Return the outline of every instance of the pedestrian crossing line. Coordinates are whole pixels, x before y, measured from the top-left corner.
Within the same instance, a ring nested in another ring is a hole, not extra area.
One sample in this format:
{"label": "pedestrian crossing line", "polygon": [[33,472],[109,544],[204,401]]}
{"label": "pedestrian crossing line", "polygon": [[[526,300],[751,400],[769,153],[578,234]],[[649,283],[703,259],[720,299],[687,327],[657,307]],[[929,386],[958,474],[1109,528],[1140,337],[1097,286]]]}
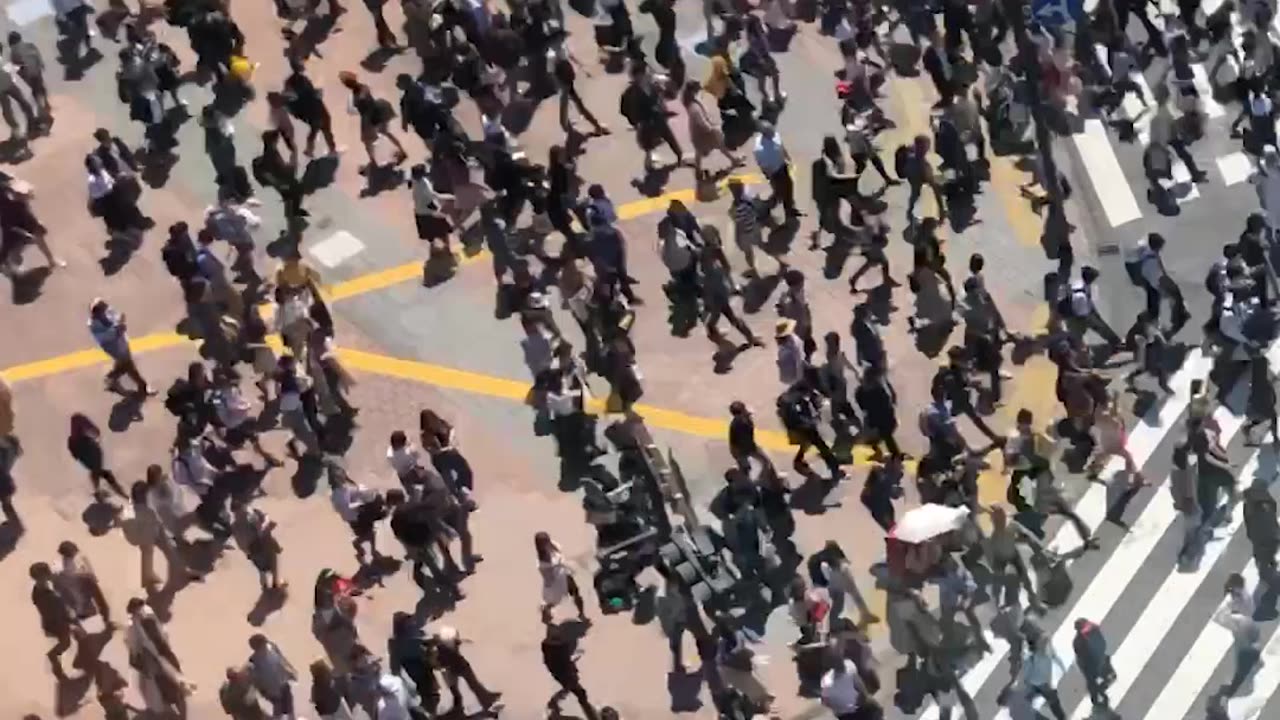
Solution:
{"label": "pedestrian crossing line", "polygon": [[1200,98],[1201,105],[1206,115],[1211,119],[1223,117],[1227,114],[1226,109],[1215,100],[1213,87],[1209,80],[1206,69],[1202,63],[1196,63],[1191,66],[1195,88]]}
{"label": "pedestrian crossing line", "polygon": [[1072,139],[1098,201],[1110,225],[1116,227],[1141,218],[1143,215],[1112,146],[1105,125],[1099,119],[1085,119],[1081,132],[1072,135]]}
{"label": "pedestrian crossing line", "polygon": [[[1126,446],[1138,467],[1144,466],[1164,438],[1181,418],[1190,401],[1190,384],[1192,380],[1204,379],[1213,366],[1213,359],[1207,356],[1198,348],[1193,348],[1181,367],[1169,380],[1174,392],[1162,405],[1149,411],[1129,434]],[[989,631],[984,634],[992,649],[964,674],[960,684],[971,697],[979,692],[1009,653],[1010,648],[1007,642],[993,635]],[[1095,527],[1105,519],[1108,508],[1106,484],[1092,483],[1075,507],[1075,511],[1088,526]],[[1052,551],[1063,554],[1079,547],[1081,542],[1072,528],[1065,524],[1058,529],[1049,545]],[[1124,461],[1113,456],[1102,470],[1101,477],[1110,477],[1124,470]],[[920,720],[938,720],[940,714],[937,704],[931,703],[920,715]]]}
{"label": "pedestrian crossing line", "polygon": [[[1137,621],[1128,630],[1124,640],[1111,659],[1117,677],[1107,690],[1112,707],[1119,707],[1121,702],[1178,618],[1210,573],[1243,523],[1243,513],[1235,513],[1222,535],[1206,542],[1197,570],[1193,573],[1179,572],[1176,567],[1153,597]],[[1256,451],[1246,463],[1239,477],[1247,482],[1257,472],[1259,456]],[[1071,716],[1072,720],[1085,720],[1092,715],[1092,704],[1083,699]],[[1160,497],[1157,501],[1172,508],[1172,503]],[[1245,383],[1236,385],[1239,390]],[[1102,618],[1088,618],[1096,621]]]}
{"label": "pedestrian crossing line", "polygon": [[[1165,720],[1188,717],[1194,703],[1207,683],[1211,680],[1218,665],[1233,645],[1232,633],[1217,622],[1211,620],[1205,624],[1197,638],[1178,666],[1170,676],[1160,694],[1152,704],[1142,720]],[[1242,572],[1247,587],[1256,587],[1258,580],[1258,570],[1255,562],[1251,559]],[[1225,598],[1219,605],[1219,610],[1227,604]],[[1232,720],[1238,720],[1232,715]]]}
{"label": "pedestrian crossing line", "polygon": [[1225,185],[1230,186],[1246,181],[1254,174],[1255,170],[1252,159],[1246,153],[1238,151],[1218,158],[1216,163]]}
{"label": "pedestrian crossing line", "polygon": [[[1051,640],[1053,650],[1068,669],[1075,663],[1073,644],[1075,632],[1072,618],[1085,618],[1097,622],[1106,617],[1128,588],[1130,581],[1141,569],[1152,552],[1180,515],[1165,497],[1155,497],[1141,514],[1070,609],[1066,611]],[[1219,423],[1224,446],[1228,445],[1244,424],[1244,418],[1234,413],[1229,407],[1242,405],[1248,394],[1248,382],[1243,380],[1234,385],[1227,404],[1221,405],[1214,411],[1214,419]],[[996,716],[996,720],[1011,720],[1010,708],[1004,707]],[[1159,594],[1155,605],[1167,607],[1174,602]],[[1163,635],[1147,638],[1153,645],[1146,651],[1148,658]],[[1196,581],[1176,609],[1180,609],[1198,585]],[[1038,711],[1045,703],[1038,696],[1032,706]],[[1136,625],[1128,637],[1132,637],[1140,628]],[[1176,610],[1169,620],[1170,625],[1177,614]],[[1206,557],[1204,565],[1211,566]]]}

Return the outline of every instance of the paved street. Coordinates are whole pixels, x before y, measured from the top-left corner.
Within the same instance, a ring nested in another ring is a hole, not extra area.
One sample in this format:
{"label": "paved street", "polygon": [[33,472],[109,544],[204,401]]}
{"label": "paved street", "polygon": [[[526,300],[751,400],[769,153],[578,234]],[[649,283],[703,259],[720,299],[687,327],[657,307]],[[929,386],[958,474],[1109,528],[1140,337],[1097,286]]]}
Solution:
{"label": "paved street", "polygon": [[[311,195],[303,255],[320,273],[335,314],[340,358],[357,381],[350,400],[362,413],[344,463],[353,478],[384,491],[398,484],[384,457],[390,432],[415,429],[418,410],[431,408],[456,425],[460,448],[475,469],[479,505],[471,527],[484,562],[465,584],[467,598],[447,608],[425,600],[405,571],[390,576],[359,599],[360,639],[382,653],[393,611],[415,611],[428,627],[455,626],[471,641],[464,649],[482,679],[505,694],[504,718],[538,718],[556,686],[540,665],[539,577],[531,536],[548,529],[579,575],[594,624],[583,640],[582,681],[596,703],[614,705],[625,718],[714,717],[701,675],[674,673],[658,621],[642,610],[603,618],[590,588],[594,543],[576,487],[564,486],[553,440],[535,433],[519,322],[495,313],[496,286],[478,233],[464,233],[464,254],[422,286],[425,247],[415,236],[410,195],[401,187],[373,187],[355,168],[364,161],[357,119],[345,115],[338,72],[357,69],[378,96],[395,100],[395,75],[421,69],[411,50],[382,61],[366,59],[374,30],[362,6],[354,5],[307,67],[324,85],[344,154],[332,180]],[[194,118],[181,125],[174,157],[150,164],[141,206],[157,223],[136,250],[105,242],[101,222],[84,211],[83,155],[102,126],[136,146],[143,131],[115,95],[116,44],[101,40],[105,57],[79,78],[67,78],[57,64],[48,0],[9,3],[8,17],[46,53],[56,123],[50,136],[33,141],[34,157],[5,167],[36,187],[35,208],[67,270],[27,272],[13,283],[11,301],[0,301],[1,373],[12,384],[24,453],[15,471],[25,535],[6,533],[0,572],[0,604],[9,614],[11,668],[0,680],[0,716],[101,717],[88,681],[54,682],[42,657],[48,646],[30,602],[29,564],[54,561],[57,542],[73,539],[93,562],[116,615],[141,590],[138,552],[120,528],[104,528],[92,510],[85,473],[66,452],[69,414],[83,412],[103,428],[107,463],[127,486],[165,456],[175,422],[155,398],[140,407],[100,389],[107,358],[93,348],[85,323],[92,298],[103,297],[126,314],[141,370],[161,391],[200,355],[182,325],[182,298],[159,257],[166,226],[182,219],[195,226],[216,192],[202,130]],[[1101,548],[1071,566],[1076,592],[1044,621],[1069,660],[1071,620],[1083,615],[1103,624],[1121,675],[1112,697],[1123,718],[1202,717],[1206,695],[1230,676],[1229,632],[1210,621],[1225,575],[1251,565],[1238,513],[1191,567],[1174,566],[1182,531],[1164,488],[1171,447],[1188,406],[1187,384],[1207,372],[1209,361],[1193,353],[1173,382],[1177,395],[1156,407],[1131,414],[1130,447],[1153,484],[1115,508],[1117,490],[1060,469],[1080,514],[1100,532]],[[780,385],[773,346],[727,354],[695,329],[688,337],[674,337],[661,287],[668,275],[655,249],[657,224],[672,197],[687,201],[701,222],[731,228],[722,189],[696,188],[690,169],[676,169],[663,187],[643,194],[632,182],[642,158],[616,104],[626,76],[606,73],[597,61],[588,20],[570,15],[571,45],[591,74],[579,82],[584,100],[615,133],[589,140],[577,173],[604,186],[618,207],[643,305],[632,328],[646,393],[635,409],[688,476],[695,505],[707,519],[731,461],[725,442],[729,402],[740,398],[757,410],[762,445],[784,466],[793,453],[773,409]],[[211,574],[155,603],[194,690],[190,718],[215,718],[225,668],[245,661],[248,636],[263,631],[302,670],[322,653],[311,633],[311,583],[322,568],[355,573],[349,529],[334,516],[325,487],[290,463],[265,475],[258,505],[277,521],[289,596],[282,604],[260,599],[252,566],[237,547],[192,559]],[[1069,140],[1060,144],[1086,176],[1072,210],[1079,258],[1100,264],[1112,290],[1104,300],[1115,325],[1140,302],[1115,258],[1095,251],[1160,229],[1178,246],[1171,268],[1197,314],[1208,304],[1196,291],[1217,244],[1196,241],[1235,232],[1256,200],[1224,129],[1235,109],[1212,120],[1209,136],[1192,149],[1213,177],[1173,218],[1160,217],[1145,201],[1139,150],[1115,143],[1122,179],[1093,171]],[[977,224],[945,231],[947,255],[957,278],[973,251],[988,257],[987,282],[1013,330],[1035,335],[1045,322],[1039,221],[1017,192],[1026,177],[1012,158],[992,157],[991,180],[976,201]],[[833,72],[841,63],[834,41],[805,24],[778,59],[789,100],[778,127],[797,163],[798,198],[810,195],[809,165],[826,134],[840,134]],[[847,549],[874,611],[884,618],[884,596],[868,568],[883,561],[883,534],[857,500],[870,453],[854,448],[849,481],[798,511],[795,545],[806,556],[833,538]],[[232,11],[246,37],[259,96],[233,121],[242,164],[257,155],[268,112],[261,96],[285,77],[278,24],[269,3],[236,2]],[[903,321],[913,302],[905,281],[891,295],[895,321],[885,327],[905,449],[918,458],[926,448],[913,420],[928,398],[928,379],[943,359],[918,353]],[[847,344],[852,304],[844,259],[808,249],[813,211],[786,245],[789,263],[807,274],[816,332],[839,331]],[[815,701],[800,697],[789,645],[797,631],[783,605],[767,618],[758,652],[769,660],[761,671],[783,717],[826,717]],[[1013,362],[1014,379],[990,422],[1004,432],[1020,407],[1047,421],[1059,415],[1052,364],[1035,355]],[[878,139],[886,164],[897,146],[929,128],[934,93],[927,77],[890,77],[883,106],[896,125]],[[1232,719],[1279,717],[1280,660],[1265,665],[1227,709]],[[999,714],[994,697],[1007,675],[1006,646],[997,648],[963,676],[985,719]],[[1242,476],[1273,474],[1274,455],[1242,446],[1238,397],[1217,412]],[[553,97],[537,107],[519,142],[540,162],[561,138]],[[747,322],[761,337],[772,338],[778,277],[746,283]],[[899,658],[880,623],[869,628],[885,686],[879,695],[893,718],[918,716],[892,707]],[[883,196],[894,231],[889,252],[896,277],[904,278],[912,256],[901,235],[906,189],[890,188]],[[284,227],[279,196],[264,190],[257,255],[260,270],[275,268],[270,243]],[[693,54],[702,25],[699,7],[679,5],[679,28],[691,78],[705,78],[707,61]],[[1138,215],[1113,224],[1105,207],[1121,180],[1133,190]],[[195,63],[184,33],[161,23],[152,26],[189,68]],[[1086,697],[1078,674],[1070,674],[1061,691],[1067,710],[1083,718]],[[998,463],[981,481],[983,505],[1005,497]],[[180,92],[195,115],[211,99],[210,89],[187,83]],[[132,674],[118,634],[101,655],[126,676]],[[1270,621],[1262,624],[1263,657],[1280,655],[1280,637]],[[474,136],[481,125],[473,103],[463,102],[457,117]],[[632,15],[647,48],[657,35],[647,15]],[[765,193],[747,146],[742,178]],[[278,428],[263,434],[267,449],[280,453],[288,433]],[[401,132],[413,163],[425,157],[419,140]],[[384,552],[400,554],[385,526],[378,539]],[[698,667],[693,642],[685,639],[685,664]],[[919,503],[914,484],[907,481],[904,508]],[[682,143],[687,139],[682,112],[671,121]],[[741,271],[744,259],[727,243],[730,264]],[[389,6],[388,19],[399,32],[400,10]],[[25,265],[41,263],[29,248]]]}

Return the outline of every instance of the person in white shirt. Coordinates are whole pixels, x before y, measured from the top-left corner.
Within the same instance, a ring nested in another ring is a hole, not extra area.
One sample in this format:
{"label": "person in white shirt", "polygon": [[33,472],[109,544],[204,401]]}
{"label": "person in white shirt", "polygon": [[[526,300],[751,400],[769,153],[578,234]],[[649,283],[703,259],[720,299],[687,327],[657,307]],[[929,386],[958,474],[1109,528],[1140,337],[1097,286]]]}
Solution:
{"label": "person in white shirt", "polygon": [[386,455],[388,462],[403,485],[408,489],[414,475],[422,466],[420,451],[408,442],[407,436],[403,431],[397,430],[391,434]]}
{"label": "person in white shirt", "polygon": [[232,370],[220,367],[214,371],[214,391],[212,395],[212,401],[223,430],[223,437],[228,446],[233,449],[240,449],[247,443],[264,460],[269,467],[281,467],[283,463],[264,449],[260,442],[256,425],[257,420],[252,411],[254,407],[253,403],[245,397],[238,384],[239,376]]}
{"label": "person in white shirt", "polygon": [[1160,305],[1164,296],[1168,295],[1173,305],[1170,336],[1177,333],[1190,317],[1180,287],[1169,277],[1162,260],[1161,254],[1166,242],[1164,237],[1158,233],[1150,233],[1144,243],[1139,244],[1134,262],[1140,262],[1140,271],[1146,298],[1146,309],[1149,315],[1158,322],[1160,315]]}
{"label": "person in white shirt", "polygon": [[775,339],[777,343],[777,364],[780,381],[789,388],[803,379],[806,364],[804,348],[802,342],[795,332],[796,324],[794,320],[784,319],[778,321],[776,328]]}
{"label": "person in white shirt", "polygon": [[416,720],[413,710],[418,709],[419,704],[412,691],[399,675],[393,674],[383,674],[379,680],[379,697],[376,704],[376,720]]}
{"label": "person in white shirt", "polygon": [[1123,344],[1123,340],[1098,312],[1094,299],[1094,288],[1100,272],[1092,266],[1083,266],[1081,270],[1080,280],[1071,284],[1069,289],[1070,315],[1066,318],[1068,330],[1079,340],[1083,339],[1086,332],[1092,330],[1101,336],[1114,351]]}
{"label": "person in white shirt", "polygon": [[1247,586],[1242,575],[1233,572],[1228,578],[1224,587],[1226,597],[1223,604],[1214,615],[1214,621],[1232,632],[1234,652],[1234,668],[1231,680],[1218,691],[1218,697],[1231,697],[1250,675],[1260,656],[1258,647],[1259,630],[1254,618],[1255,606],[1252,590]]}
{"label": "person in white shirt", "polygon": [[344,472],[332,466],[329,470],[331,486],[331,503],[333,508],[350,527],[354,536],[352,545],[356,552],[357,560],[363,565],[366,555],[366,546],[369,553],[375,560],[381,556],[376,547],[376,523],[387,514],[384,500],[379,493],[346,477]]}
{"label": "person in white shirt", "polygon": [[781,137],[770,123],[761,122],[754,147],[754,156],[761,171],[768,180],[773,192],[766,204],[766,211],[770,212],[781,202],[788,218],[796,218],[804,216],[796,207],[794,193],[794,184],[790,168],[791,159]]}
{"label": "person in white shirt", "polygon": [[859,717],[858,712],[862,704],[863,692],[862,684],[857,672],[857,667],[852,661],[844,658],[832,649],[828,661],[829,669],[825,672],[820,681],[821,703],[834,714],[837,720],[855,720]]}

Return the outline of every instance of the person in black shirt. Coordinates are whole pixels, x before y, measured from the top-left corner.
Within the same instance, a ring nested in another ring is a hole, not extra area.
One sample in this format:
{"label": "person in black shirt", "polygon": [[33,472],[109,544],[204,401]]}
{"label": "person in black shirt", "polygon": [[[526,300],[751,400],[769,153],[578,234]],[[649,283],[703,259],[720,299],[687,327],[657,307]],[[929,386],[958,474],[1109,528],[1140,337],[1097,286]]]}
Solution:
{"label": "person in black shirt", "polygon": [[[596,135],[604,135],[609,133],[609,129],[598,121],[594,115],[586,106],[579,94],[575,84],[577,73],[575,66],[581,67],[581,64],[569,49],[566,40],[567,34],[560,30],[552,40],[552,70],[559,89],[559,120],[562,128],[570,137],[576,133],[569,119],[570,103],[586,121],[592,125]],[[589,78],[591,74],[584,71]]]}
{"label": "person in black shirt", "polygon": [[407,558],[413,562],[412,575],[414,582],[425,589],[427,585],[427,575],[422,570],[428,569],[432,578],[459,599],[466,597],[457,582],[461,573],[447,553],[441,553],[449,562],[450,567],[443,567],[437,559],[434,550],[440,544],[444,521],[435,510],[423,501],[409,501],[402,490],[394,488],[386,493],[387,506],[391,508],[390,526],[396,539],[404,546]]}
{"label": "person in black shirt", "polygon": [[575,639],[567,624],[548,624],[545,638],[541,644],[541,649],[544,665],[552,677],[561,687],[548,702],[547,706],[550,711],[557,712],[559,704],[565,695],[571,694],[575,696],[582,708],[587,720],[597,720],[598,715],[595,709],[590,703],[586,690],[582,686],[576,662],[581,653],[577,651]]}
{"label": "person in black shirt", "polygon": [[51,664],[54,677],[59,681],[68,679],[60,659],[72,646],[73,640],[81,636],[84,632],[69,603],[53,586],[54,575],[49,565],[40,561],[30,566],[29,574],[34,583],[31,594],[31,600],[39,615],[41,628],[45,635],[57,641],[55,646],[48,651],[47,656]]}
{"label": "person in black shirt", "polygon": [[289,112],[309,127],[304,153],[310,157],[313,153],[317,134],[323,134],[331,155],[336,155],[340,150],[336,144],[332,130],[331,116],[324,102],[321,92],[306,74],[302,60],[292,56],[289,60],[291,73],[284,82],[283,91]]}
{"label": "person in black shirt", "polygon": [[762,467],[762,473],[775,473],[772,461],[756,442],[754,418],[751,411],[743,402],[734,400],[729,407],[731,415],[728,431],[728,440],[731,455],[740,469],[750,477],[750,459],[756,459]]}
{"label": "person in black shirt", "polygon": [[296,165],[284,158],[278,150],[279,131],[270,130],[263,133],[261,137],[263,146],[262,154],[253,161],[252,166],[255,177],[261,185],[272,187],[281,195],[286,219],[292,224],[310,214],[302,206],[304,194],[296,173]]}
{"label": "person in black shirt", "polygon": [[637,62],[631,68],[631,81],[620,97],[620,112],[636,131],[637,141],[645,155],[644,168],[646,173],[652,172],[657,161],[655,150],[660,142],[664,143],[676,154],[676,165],[685,164],[682,148],[672,132],[666,114],[665,103],[646,65]]}
{"label": "person in black shirt", "polygon": [[339,74],[340,81],[350,92],[350,105],[360,117],[361,139],[367,152],[369,163],[366,170],[372,170],[378,167],[374,151],[374,145],[379,137],[386,137],[396,148],[394,163],[398,164],[407,158],[407,154],[397,137],[389,131],[389,124],[395,115],[394,110],[388,101],[374,96],[370,88],[359,81],[353,72],[344,71]]}

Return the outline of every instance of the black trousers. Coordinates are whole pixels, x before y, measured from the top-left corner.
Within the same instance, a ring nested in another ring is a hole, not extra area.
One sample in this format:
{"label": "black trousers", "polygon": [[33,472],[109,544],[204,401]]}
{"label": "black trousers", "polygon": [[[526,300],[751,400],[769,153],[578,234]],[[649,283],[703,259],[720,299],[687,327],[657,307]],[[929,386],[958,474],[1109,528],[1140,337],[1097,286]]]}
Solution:
{"label": "black trousers", "polygon": [[793,215],[797,213],[794,195],[794,184],[789,167],[784,166],[767,177],[773,193],[767,204],[768,211],[772,211],[780,201],[788,215]]}

